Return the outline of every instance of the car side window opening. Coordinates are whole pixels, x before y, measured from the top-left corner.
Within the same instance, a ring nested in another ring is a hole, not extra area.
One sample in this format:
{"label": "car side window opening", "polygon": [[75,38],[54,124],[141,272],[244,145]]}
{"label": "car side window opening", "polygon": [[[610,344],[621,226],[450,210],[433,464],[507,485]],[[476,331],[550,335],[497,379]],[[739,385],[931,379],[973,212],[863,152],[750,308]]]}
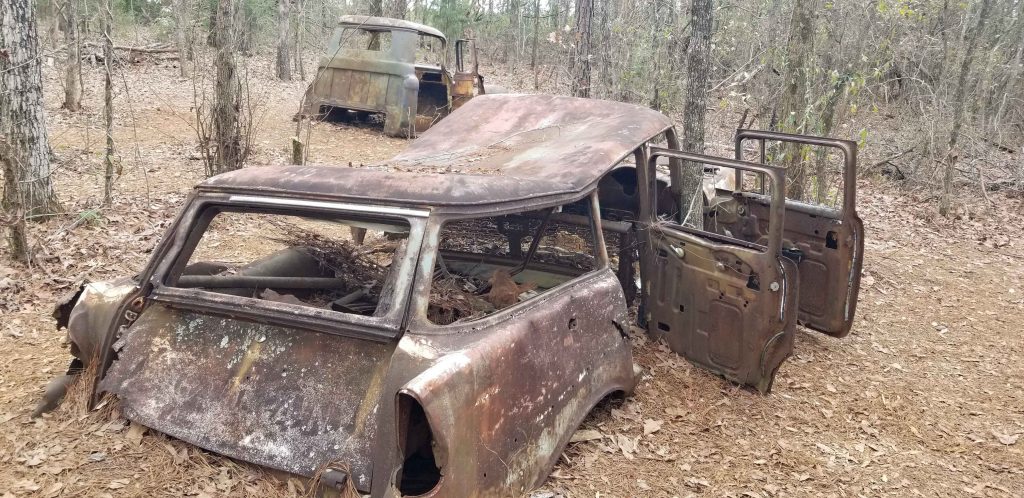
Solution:
{"label": "car side window opening", "polygon": [[165,280],[169,287],[185,288],[364,316],[383,316],[388,312],[395,294],[399,269],[404,263],[410,226],[406,221],[397,219],[347,218],[314,214],[303,216],[251,210],[242,211],[210,206],[200,217],[200,223]]}
{"label": "car side window opening", "polygon": [[[702,207],[696,209],[685,224],[680,223],[679,203],[677,189],[673,187],[669,158],[658,158],[656,169],[658,182],[653,191],[656,222],[666,224],[671,227],[714,239],[720,242],[735,243],[763,250],[767,248],[769,228],[769,196],[759,196],[754,199],[721,187],[723,171],[733,176],[735,170],[691,161],[678,161],[685,174],[690,174],[693,168],[699,168],[701,172],[700,188],[695,191],[694,203],[700,203]],[[744,178],[760,175],[750,172],[744,172]],[[754,209],[752,204],[757,204],[759,209]],[[662,178],[669,183],[663,184]]]}
{"label": "car side window opening", "polygon": [[[837,148],[821,146],[765,140],[763,147],[761,140],[745,140],[741,152],[744,160],[786,168],[786,198],[791,201],[838,210],[842,208],[844,200],[844,180],[845,166],[843,152]],[[750,172],[745,172],[739,176],[740,180],[737,192],[747,192],[770,195],[771,191],[770,185],[766,185],[762,175]]]}
{"label": "car side window opening", "polygon": [[561,207],[498,216],[448,221],[441,228],[427,315],[432,323],[443,325],[477,319],[540,295],[564,283],[600,268],[602,251],[598,251],[589,213],[585,216],[571,213]]}

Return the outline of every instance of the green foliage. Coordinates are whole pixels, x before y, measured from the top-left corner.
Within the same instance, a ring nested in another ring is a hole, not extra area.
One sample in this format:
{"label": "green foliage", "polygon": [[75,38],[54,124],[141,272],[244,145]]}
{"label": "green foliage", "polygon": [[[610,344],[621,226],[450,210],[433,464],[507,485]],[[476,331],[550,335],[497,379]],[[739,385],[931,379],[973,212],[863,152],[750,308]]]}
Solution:
{"label": "green foliage", "polygon": [[136,21],[145,24],[149,24],[161,16],[167,9],[162,0],[116,0],[114,9],[118,12],[127,14]]}
{"label": "green foliage", "polygon": [[79,213],[78,218],[82,220],[82,224],[93,225],[103,225],[105,221],[100,210],[96,209],[88,209]]}
{"label": "green foliage", "polygon": [[466,0],[441,0],[427,4],[422,14],[426,23],[435,27],[444,33],[451,42],[464,36],[467,28],[471,28],[474,24],[482,20],[483,16],[472,1]]}

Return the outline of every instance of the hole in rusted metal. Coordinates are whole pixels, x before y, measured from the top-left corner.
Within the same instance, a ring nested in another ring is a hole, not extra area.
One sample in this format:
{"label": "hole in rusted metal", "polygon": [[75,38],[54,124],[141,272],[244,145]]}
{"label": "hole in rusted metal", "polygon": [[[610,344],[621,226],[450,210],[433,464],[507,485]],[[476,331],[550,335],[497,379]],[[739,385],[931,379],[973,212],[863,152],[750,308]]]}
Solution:
{"label": "hole in rusted metal", "polygon": [[666,332],[669,332],[671,329],[669,325],[662,322],[658,322],[658,329]]}
{"label": "hole in rusted metal", "polygon": [[441,474],[436,462],[433,449],[434,441],[433,434],[422,406],[413,398],[405,394],[399,394],[398,399],[400,447],[403,457],[403,463],[398,479],[400,493],[404,496],[413,496],[425,494],[431,490],[440,482]]}
{"label": "hole in rusted metal", "polygon": [[569,319],[568,325],[569,329],[576,329],[578,324],[577,323],[577,319],[574,317]]}
{"label": "hole in rusted metal", "polygon": [[826,248],[833,249],[838,249],[838,244],[837,233],[834,231],[829,231],[826,235]]}

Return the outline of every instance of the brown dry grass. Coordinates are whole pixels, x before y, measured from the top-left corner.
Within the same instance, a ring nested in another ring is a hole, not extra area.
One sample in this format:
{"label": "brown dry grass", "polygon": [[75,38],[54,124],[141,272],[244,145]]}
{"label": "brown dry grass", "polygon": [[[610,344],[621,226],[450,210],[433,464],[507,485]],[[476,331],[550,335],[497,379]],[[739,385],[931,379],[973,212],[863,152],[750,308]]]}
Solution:
{"label": "brown dry grass", "polygon": [[[964,496],[1024,496],[1024,413],[1021,328],[1024,323],[1024,250],[1014,236],[1023,229],[1020,201],[992,195],[992,201],[965,199],[959,219],[947,221],[934,217],[931,200],[895,193],[882,182],[862,182],[859,207],[868,229],[864,284],[853,334],[842,341],[803,331],[798,336],[796,354],[782,368],[772,395],[758,396],[695,368],[662,346],[636,335],[636,358],[647,371],[636,395],[620,406],[603,406],[583,424],[601,435],[601,439],[572,444],[538,496]],[[47,72],[47,103],[54,149],[58,157],[57,188],[69,214],[32,227],[43,252],[41,266],[33,270],[0,266],[0,442],[0,496],[300,496],[308,491],[304,483],[223,458],[125,422],[112,402],[107,411],[83,414],[66,407],[39,420],[27,418],[47,381],[65,369],[68,355],[49,315],[51,303],[82,279],[98,280],[137,272],[202,170],[201,162],[192,160],[194,138],[187,126],[191,92],[173,68],[145,66],[129,68],[136,129],[127,110],[118,113],[116,136],[125,166],[114,205],[67,233],[59,231],[95,205],[101,192],[98,75],[88,69],[87,113],[72,116],[58,109],[58,74]],[[381,136],[379,129],[317,125],[309,155],[322,162],[367,163],[393,155],[405,142]],[[289,119],[303,85],[258,81],[269,96],[269,109],[257,141],[256,162],[284,163],[294,125]],[[727,151],[727,127],[734,119],[727,109],[712,117],[714,142]],[[0,265],[10,260],[0,249]]]}

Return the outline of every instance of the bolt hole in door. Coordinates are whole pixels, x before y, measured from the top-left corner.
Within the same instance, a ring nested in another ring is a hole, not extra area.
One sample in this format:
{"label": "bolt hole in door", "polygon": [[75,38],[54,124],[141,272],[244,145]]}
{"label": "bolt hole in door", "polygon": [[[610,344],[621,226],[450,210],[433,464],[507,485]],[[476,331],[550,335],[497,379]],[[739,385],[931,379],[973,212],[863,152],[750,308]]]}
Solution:
{"label": "bolt hole in door", "polygon": [[574,330],[576,329],[578,325],[577,320],[575,317],[569,319],[568,326],[570,330]]}
{"label": "bolt hole in door", "polygon": [[683,305],[679,305],[678,308],[679,312],[685,312],[685,306]]}
{"label": "bolt hole in door", "polygon": [[399,393],[398,398],[400,446],[403,458],[399,479],[399,490],[402,496],[415,496],[425,494],[437,486],[441,478],[441,474],[435,459],[433,450],[434,440],[430,426],[422,406],[411,396]]}
{"label": "bolt hole in door", "polygon": [[666,332],[670,332],[672,330],[671,329],[669,325],[662,322],[658,322],[658,326],[659,330]]}

